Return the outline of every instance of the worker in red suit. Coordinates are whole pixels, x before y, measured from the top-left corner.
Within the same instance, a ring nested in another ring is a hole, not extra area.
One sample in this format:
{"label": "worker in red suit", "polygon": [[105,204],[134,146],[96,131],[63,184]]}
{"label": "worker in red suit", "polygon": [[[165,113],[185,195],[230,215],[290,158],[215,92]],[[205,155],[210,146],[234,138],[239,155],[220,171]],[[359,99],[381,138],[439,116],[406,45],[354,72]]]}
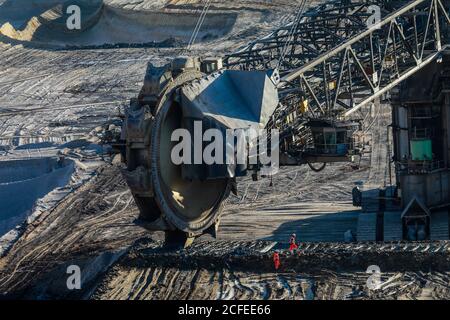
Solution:
{"label": "worker in red suit", "polygon": [[295,233],[291,235],[289,242],[289,250],[292,251],[298,249],[298,245],[296,243],[296,235]]}
{"label": "worker in red suit", "polygon": [[280,266],[280,257],[278,252],[275,252],[273,256],[274,266],[275,266],[275,270],[278,270]]}

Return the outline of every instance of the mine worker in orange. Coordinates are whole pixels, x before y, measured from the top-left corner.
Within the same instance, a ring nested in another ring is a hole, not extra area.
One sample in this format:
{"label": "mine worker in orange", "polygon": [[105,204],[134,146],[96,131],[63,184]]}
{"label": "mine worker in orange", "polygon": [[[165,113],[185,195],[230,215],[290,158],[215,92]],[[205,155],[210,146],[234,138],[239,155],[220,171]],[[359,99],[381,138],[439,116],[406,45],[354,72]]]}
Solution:
{"label": "mine worker in orange", "polygon": [[293,252],[291,251],[298,249],[298,245],[296,243],[296,235],[295,233],[291,235],[289,242],[289,251]]}
{"label": "mine worker in orange", "polygon": [[280,266],[280,257],[278,252],[275,252],[273,256],[273,258],[275,270],[278,270]]}

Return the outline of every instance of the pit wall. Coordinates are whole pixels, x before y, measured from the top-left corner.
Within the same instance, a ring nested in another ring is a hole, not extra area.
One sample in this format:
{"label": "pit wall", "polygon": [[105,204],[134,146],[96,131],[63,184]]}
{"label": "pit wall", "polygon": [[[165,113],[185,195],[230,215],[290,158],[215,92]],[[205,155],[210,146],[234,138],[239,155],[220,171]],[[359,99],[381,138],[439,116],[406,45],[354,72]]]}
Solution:
{"label": "pit wall", "polygon": [[75,165],[73,161],[65,160],[59,164],[56,158],[45,158],[41,159],[37,159],[14,161],[0,161],[0,236],[12,229],[24,220],[30,214],[38,199],[42,198],[51,191],[57,188],[66,186],[70,181],[72,175],[75,169]]}
{"label": "pit wall", "polygon": [[[65,5],[58,5],[38,15],[32,17],[19,28],[13,27],[14,23],[6,22],[0,25],[0,36],[3,41],[11,40],[42,45],[56,46],[83,47],[122,44],[160,43],[173,38],[184,43],[188,42],[197,23],[199,16],[198,12],[141,11],[122,9],[107,5],[97,0],[94,4],[87,5],[86,8],[82,8],[82,30],[67,30],[66,23]],[[237,20],[237,13],[210,13],[206,16],[196,42],[208,41],[212,39],[219,38],[231,32]]]}

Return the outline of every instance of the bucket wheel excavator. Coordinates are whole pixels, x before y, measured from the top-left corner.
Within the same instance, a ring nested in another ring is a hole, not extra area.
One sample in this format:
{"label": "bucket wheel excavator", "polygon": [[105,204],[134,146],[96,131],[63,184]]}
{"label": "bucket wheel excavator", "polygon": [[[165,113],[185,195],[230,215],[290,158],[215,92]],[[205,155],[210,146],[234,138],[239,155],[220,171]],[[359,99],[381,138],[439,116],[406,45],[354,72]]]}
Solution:
{"label": "bucket wheel excavator", "polygon": [[360,154],[361,148],[356,138],[360,129],[356,111],[376,99],[385,96],[393,88],[428,64],[442,57],[448,45],[449,3],[445,0],[335,0],[304,11],[305,1],[300,4],[297,15],[293,21],[233,54],[220,58],[181,57],[164,66],[148,65],[143,86],[137,98],[132,100],[127,110],[122,133],[123,155],[126,165],[123,173],[139,208],[147,229],[165,231],[169,241],[174,240],[189,245],[195,237],[207,233],[216,236],[224,202],[231,192],[237,192],[237,177],[250,173],[256,179],[262,167],[259,163],[247,166],[224,164],[173,164],[171,153],[177,142],[172,141],[174,130],[182,128],[194,134],[196,120],[203,124],[202,133],[213,127],[223,131],[253,127],[270,131],[275,129],[279,130],[279,165],[284,166],[309,165],[314,171],[320,171],[329,162],[353,161]]}

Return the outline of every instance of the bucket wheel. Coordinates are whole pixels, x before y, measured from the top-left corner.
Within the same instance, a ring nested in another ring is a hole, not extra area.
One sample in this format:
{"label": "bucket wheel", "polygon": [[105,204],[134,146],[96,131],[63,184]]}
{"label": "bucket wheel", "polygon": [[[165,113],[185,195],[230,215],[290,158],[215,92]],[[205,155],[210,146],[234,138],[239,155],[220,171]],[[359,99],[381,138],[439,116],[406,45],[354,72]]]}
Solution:
{"label": "bucket wheel", "polygon": [[230,179],[224,178],[203,181],[184,179],[182,175],[182,167],[173,163],[171,159],[171,152],[176,143],[171,141],[173,131],[183,127],[182,118],[182,109],[176,97],[177,90],[182,84],[202,76],[201,72],[190,70],[178,75],[159,95],[158,101],[153,109],[135,100],[127,114],[126,127],[126,161],[127,167],[124,171],[124,175],[133,195],[139,210],[142,223],[147,229],[164,231],[166,235],[166,242],[171,245],[175,243],[186,246],[191,244],[196,237],[206,233],[216,236],[224,201],[230,193],[231,183]]}

